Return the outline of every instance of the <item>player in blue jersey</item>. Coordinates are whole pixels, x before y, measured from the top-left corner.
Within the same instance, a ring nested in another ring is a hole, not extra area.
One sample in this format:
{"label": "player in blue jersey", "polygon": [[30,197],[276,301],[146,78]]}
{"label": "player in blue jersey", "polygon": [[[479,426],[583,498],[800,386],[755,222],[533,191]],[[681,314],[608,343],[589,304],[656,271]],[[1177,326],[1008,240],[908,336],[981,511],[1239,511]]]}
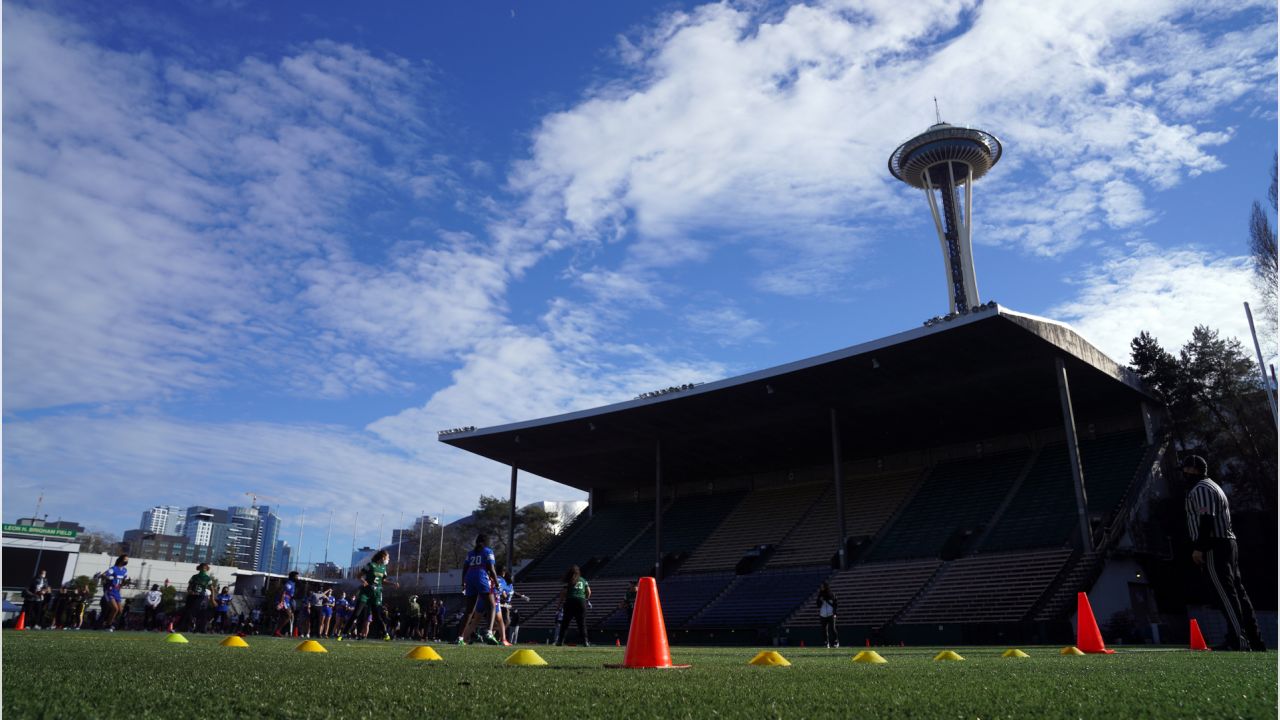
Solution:
{"label": "player in blue jersey", "polygon": [[231,628],[230,617],[231,604],[233,599],[228,587],[224,586],[219,594],[214,597],[216,621],[219,630],[224,632]]}
{"label": "player in blue jersey", "polygon": [[297,591],[298,571],[291,571],[284,583],[276,608],[279,618],[274,633],[275,637],[282,637],[281,629],[288,623],[292,624],[293,616],[293,599]]}
{"label": "player in blue jersey", "polygon": [[517,597],[521,598],[526,602],[530,600],[529,596],[516,592],[512,580],[510,570],[500,566],[498,577],[498,587],[499,613],[497,617],[497,623],[501,625],[498,635],[504,645],[510,645],[516,642],[516,628],[512,621],[512,601]]}
{"label": "player in blue jersey", "polygon": [[499,644],[499,640],[494,636],[493,629],[497,606],[496,592],[498,586],[494,551],[488,545],[488,535],[480,534],[476,539],[474,548],[468,553],[464,562],[464,607],[470,606],[470,611],[458,639],[458,644],[465,644],[465,640],[478,623],[487,615],[487,631],[482,635],[477,629],[476,634],[478,641],[490,644]]}
{"label": "player in blue jersey", "polygon": [[344,591],[334,604],[334,608],[335,618],[333,630],[334,634],[339,634],[346,625],[352,613],[353,607],[347,597],[347,593]]}
{"label": "player in blue jersey", "polygon": [[128,559],[127,555],[120,555],[116,560],[114,565],[99,575],[104,592],[101,604],[103,612],[101,627],[114,632],[114,621],[121,611],[122,605],[121,589],[127,581],[127,569]]}

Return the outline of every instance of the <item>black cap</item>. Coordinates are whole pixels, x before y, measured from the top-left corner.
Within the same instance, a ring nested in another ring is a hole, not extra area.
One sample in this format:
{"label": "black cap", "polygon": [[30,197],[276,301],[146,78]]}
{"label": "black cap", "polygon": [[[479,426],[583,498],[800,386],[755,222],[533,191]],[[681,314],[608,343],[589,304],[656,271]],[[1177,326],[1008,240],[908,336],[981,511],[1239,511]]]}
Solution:
{"label": "black cap", "polygon": [[1188,455],[1182,461],[1181,468],[1193,470],[1197,475],[1203,477],[1207,475],[1207,462],[1201,456],[1195,455]]}

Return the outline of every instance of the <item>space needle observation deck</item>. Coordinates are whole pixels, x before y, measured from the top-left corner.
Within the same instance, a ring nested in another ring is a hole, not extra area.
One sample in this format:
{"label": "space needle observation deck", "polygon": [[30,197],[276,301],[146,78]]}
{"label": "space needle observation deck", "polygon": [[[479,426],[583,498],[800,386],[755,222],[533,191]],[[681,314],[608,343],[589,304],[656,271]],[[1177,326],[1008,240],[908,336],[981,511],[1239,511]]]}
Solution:
{"label": "space needle observation deck", "polygon": [[[993,134],[978,129],[953,126],[940,120],[924,132],[899,146],[888,159],[888,168],[896,179],[925,191],[941,246],[949,291],[951,315],[967,313],[980,304],[972,255],[971,231],[973,184],[990,170],[1002,156],[1002,144]],[[963,186],[963,212],[958,191]]]}

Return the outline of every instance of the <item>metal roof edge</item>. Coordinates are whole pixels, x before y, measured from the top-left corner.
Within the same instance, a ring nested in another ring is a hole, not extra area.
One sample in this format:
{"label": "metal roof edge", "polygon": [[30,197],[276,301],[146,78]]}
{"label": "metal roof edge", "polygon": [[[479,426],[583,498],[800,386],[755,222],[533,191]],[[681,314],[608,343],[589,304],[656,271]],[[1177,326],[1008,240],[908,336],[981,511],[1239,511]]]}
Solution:
{"label": "metal roof edge", "polygon": [[690,389],[646,398],[641,398],[529,420],[436,436],[438,441],[450,444],[455,440],[480,437],[575,420],[587,419],[615,412],[674,400],[742,385],[844,359],[940,333],[959,327],[995,318],[1008,311],[994,303],[987,308],[925,326],[915,328],[807,358],[741,375],[700,384]]}

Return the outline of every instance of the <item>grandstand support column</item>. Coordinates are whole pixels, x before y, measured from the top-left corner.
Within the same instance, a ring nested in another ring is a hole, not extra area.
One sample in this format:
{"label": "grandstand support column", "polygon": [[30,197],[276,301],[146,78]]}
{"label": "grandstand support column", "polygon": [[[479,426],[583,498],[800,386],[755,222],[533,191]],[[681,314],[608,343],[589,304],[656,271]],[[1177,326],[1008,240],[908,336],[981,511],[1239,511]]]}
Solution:
{"label": "grandstand support column", "polygon": [[662,506],[662,444],[660,439],[655,442],[655,510],[654,525],[655,547],[654,579],[659,582],[662,578],[662,543],[661,534]]}
{"label": "grandstand support column", "polygon": [[1075,491],[1079,527],[1083,552],[1093,551],[1093,546],[1087,507],[1087,501],[1075,422],[1065,362],[1059,357],[1054,360],[1065,433],[1066,443]]}
{"label": "grandstand support column", "polygon": [[512,464],[510,476],[510,488],[508,533],[506,555],[506,567],[510,572],[514,573],[513,565],[514,541],[516,518],[517,486],[518,468]]}
{"label": "grandstand support column", "polygon": [[830,408],[830,418],[832,445],[833,476],[836,511],[838,543],[837,548],[839,570],[846,570],[848,566],[846,554],[846,528],[844,510],[841,438],[839,428],[838,414],[836,408]]}

